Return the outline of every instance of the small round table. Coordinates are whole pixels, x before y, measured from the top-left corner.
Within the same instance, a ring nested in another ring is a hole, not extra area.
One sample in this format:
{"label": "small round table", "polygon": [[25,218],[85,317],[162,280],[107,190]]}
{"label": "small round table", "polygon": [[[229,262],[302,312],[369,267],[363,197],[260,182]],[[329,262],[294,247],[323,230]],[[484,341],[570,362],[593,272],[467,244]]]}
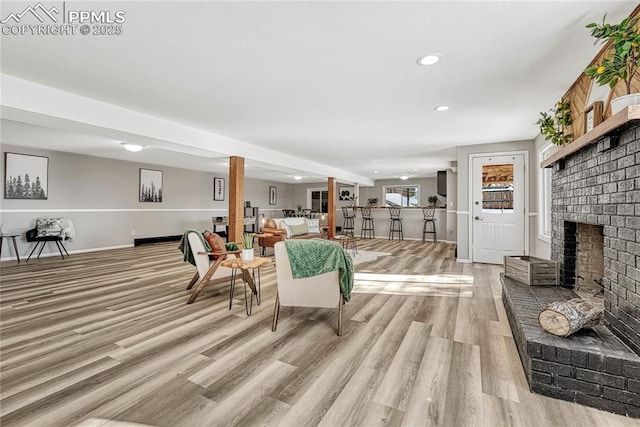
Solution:
{"label": "small round table", "polygon": [[359,241],[359,239],[355,237],[348,237],[343,235],[334,236],[331,240],[341,243],[342,246],[345,251],[347,251],[351,249],[353,254],[357,256],[357,241]]}
{"label": "small round table", "polygon": [[[251,315],[253,302],[252,295],[247,302],[246,288],[247,284],[256,296],[257,305],[260,305],[260,288],[261,284],[260,271],[260,267],[270,264],[273,261],[269,258],[259,257],[255,256],[252,261],[245,261],[240,258],[229,258],[223,261],[220,265],[224,267],[232,268],[231,285],[230,292],[229,309],[232,309],[232,304],[236,278],[236,270],[241,269],[244,285],[245,307],[247,315]],[[257,271],[257,281],[256,278],[256,269]],[[253,270],[249,273],[249,269]]]}
{"label": "small round table", "polygon": [[17,259],[18,263],[20,263],[19,251],[17,246],[16,237],[19,237],[19,234],[0,234],[0,256],[1,258],[2,251],[2,247],[3,239],[5,238],[9,238],[12,240],[14,249]]}

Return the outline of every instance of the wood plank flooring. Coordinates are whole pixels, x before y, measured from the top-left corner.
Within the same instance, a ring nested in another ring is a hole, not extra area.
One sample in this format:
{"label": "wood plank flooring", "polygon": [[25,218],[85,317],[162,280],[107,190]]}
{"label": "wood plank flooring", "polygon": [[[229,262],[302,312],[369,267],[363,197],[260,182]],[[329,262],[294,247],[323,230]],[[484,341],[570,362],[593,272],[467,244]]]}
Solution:
{"label": "wood plank flooring", "polygon": [[351,301],[345,306],[343,336],[336,336],[336,310],[282,307],[277,332],[270,330],[275,294],[275,266],[262,269],[262,305],[254,305],[251,317],[245,315],[242,286],[237,286],[232,310],[228,309],[229,283],[209,285],[193,305],[186,304],[190,292],[185,289],[196,269],[183,261],[175,243],[73,255],[67,259],[45,258],[20,265],[9,261],[0,265],[0,425],[5,426],[111,426],[139,424],[158,426],[430,426],[637,426],[639,421],[529,393],[500,297],[499,266],[455,263],[453,244],[373,240],[360,242],[358,249],[392,253],[356,267],[356,284]]}

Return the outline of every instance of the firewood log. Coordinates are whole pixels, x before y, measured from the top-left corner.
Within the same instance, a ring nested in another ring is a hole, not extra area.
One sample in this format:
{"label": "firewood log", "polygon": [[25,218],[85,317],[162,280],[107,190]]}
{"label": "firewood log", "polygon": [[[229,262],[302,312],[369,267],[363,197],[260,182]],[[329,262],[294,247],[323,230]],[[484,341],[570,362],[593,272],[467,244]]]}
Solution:
{"label": "firewood log", "polygon": [[541,327],[546,331],[555,335],[566,337],[585,327],[592,327],[598,324],[602,315],[602,311],[596,308],[591,304],[581,299],[576,298],[566,301],[558,301],[550,304],[539,314],[538,321]]}

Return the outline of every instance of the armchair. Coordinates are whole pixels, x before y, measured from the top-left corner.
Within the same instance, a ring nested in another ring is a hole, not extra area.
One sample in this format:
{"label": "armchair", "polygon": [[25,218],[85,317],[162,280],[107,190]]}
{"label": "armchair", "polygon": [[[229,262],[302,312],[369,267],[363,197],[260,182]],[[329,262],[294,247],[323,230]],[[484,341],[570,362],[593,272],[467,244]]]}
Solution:
{"label": "armchair", "polygon": [[260,246],[261,255],[264,256],[267,247],[273,248],[276,243],[282,241],[286,238],[286,230],[278,228],[276,223],[273,219],[269,219],[265,222],[265,226],[260,229],[262,234],[268,234],[271,236],[259,237],[258,245]]}
{"label": "armchair", "polygon": [[276,267],[277,287],[277,292],[272,323],[272,331],[276,331],[280,306],[314,307],[323,308],[337,308],[338,313],[337,330],[338,337],[342,334],[342,308],[344,301],[340,288],[339,275],[338,270],[310,277],[294,279],[286,247],[284,242],[277,242],[274,247]]}
{"label": "armchair", "polygon": [[202,235],[198,231],[188,232],[188,244],[195,262],[197,271],[187,287],[187,291],[197,284],[186,304],[193,303],[207,284],[214,278],[225,278],[231,276],[231,269],[223,269],[219,270],[218,268],[228,255],[234,257],[242,251],[227,251],[207,252],[201,238]]}

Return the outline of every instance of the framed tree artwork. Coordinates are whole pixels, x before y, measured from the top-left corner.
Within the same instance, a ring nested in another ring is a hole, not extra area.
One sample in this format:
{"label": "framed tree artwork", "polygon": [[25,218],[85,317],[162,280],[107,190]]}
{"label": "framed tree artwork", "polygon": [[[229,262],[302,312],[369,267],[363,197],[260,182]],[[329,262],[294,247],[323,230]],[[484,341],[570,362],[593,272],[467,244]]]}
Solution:
{"label": "framed tree artwork", "polygon": [[269,186],[269,205],[276,205],[277,203],[277,187],[275,186]]}
{"label": "framed tree artwork", "polygon": [[163,192],[162,188],[163,182],[163,172],[159,170],[153,170],[140,168],[139,191],[139,202],[162,202],[163,196]]}
{"label": "framed tree artwork", "polygon": [[213,192],[213,200],[216,201],[224,201],[225,199],[225,179],[223,178],[214,178],[213,183],[214,187]]}
{"label": "framed tree artwork", "polygon": [[48,157],[5,152],[5,199],[20,199],[47,200],[48,194]]}

